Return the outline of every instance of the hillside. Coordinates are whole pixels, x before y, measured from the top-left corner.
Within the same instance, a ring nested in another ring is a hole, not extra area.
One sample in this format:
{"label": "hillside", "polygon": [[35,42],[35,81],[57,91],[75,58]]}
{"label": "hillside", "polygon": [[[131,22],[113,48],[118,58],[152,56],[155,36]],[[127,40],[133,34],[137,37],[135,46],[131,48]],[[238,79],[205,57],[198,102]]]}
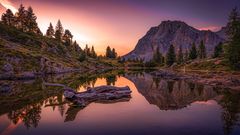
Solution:
{"label": "hillside", "polygon": [[148,31],[144,37],[139,40],[136,46],[133,51],[122,57],[127,60],[128,59],[134,60],[135,59],[144,59],[144,61],[148,61],[151,60],[156,49],[159,48],[161,53],[165,55],[171,44],[173,44],[177,52],[181,45],[183,52],[184,53],[190,50],[192,44],[194,43],[198,46],[202,40],[205,43],[206,47],[207,54],[208,56],[212,55],[215,47],[219,42],[223,42],[224,40],[223,38],[219,36],[223,32],[219,31],[219,35],[210,31],[201,31],[190,26],[184,22],[178,21],[163,21],[159,26],[153,27]]}
{"label": "hillside", "polygon": [[83,72],[87,71],[101,68],[106,67],[106,64],[102,64],[96,59],[89,58],[83,62],[79,62],[79,55],[81,52],[81,48],[76,46],[70,45],[72,46],[67,46],[62,43],[60,43],[56,40],[52,38],[48,38],[44,36],[27,33],[22,32],[17,29],[13,27],[4,25],[0,23],[0,79],[30,78],[34,78],[38,75],[51,74],[68,72],[75,71]]}

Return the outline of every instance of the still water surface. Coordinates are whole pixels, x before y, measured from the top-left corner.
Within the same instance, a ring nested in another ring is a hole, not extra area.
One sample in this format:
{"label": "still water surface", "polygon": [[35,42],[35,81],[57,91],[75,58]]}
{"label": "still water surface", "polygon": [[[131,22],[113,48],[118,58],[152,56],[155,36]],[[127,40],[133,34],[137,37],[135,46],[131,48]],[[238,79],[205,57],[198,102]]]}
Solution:
{"label": "still water surface", "polygon": [[[97,76],[95,75],[88,75],[68,74],[57,76],[52,76],[29,81],[0,81],[1,86],[0,101],[0,135],[41,135],[50,134],[67,135],[71,134],[96,135],[104,135],[108,134],[123,135],[152,135],[156,134],[177,135],[181,134],[188,135],[219,135],[223,134],[240,135],[239,121],[240,107],[240,97],[239,93],[226,91],[216,88],[208,86],[200,85],[183,81],[170,81],[155,77],[147,73],[118,73],[112,72]],[[115,103],[93,103],[83,109],[75,107],[63,98],[61,89],[54,87],[47,87],[43,85],[43,81],[67,84],[78,91],[82,91],[89,86],[111,85],[120,86],[129,86],[132,91],[132,97],[123,101]]]}

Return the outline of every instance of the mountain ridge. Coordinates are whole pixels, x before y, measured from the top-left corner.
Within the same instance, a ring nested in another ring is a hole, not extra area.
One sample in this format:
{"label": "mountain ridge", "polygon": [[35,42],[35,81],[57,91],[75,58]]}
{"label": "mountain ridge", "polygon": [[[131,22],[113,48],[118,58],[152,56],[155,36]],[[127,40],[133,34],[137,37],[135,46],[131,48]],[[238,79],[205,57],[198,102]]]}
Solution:
{"label": "mountain ridge", "polygon": [[171,44],[173,44],[175,48],[175,51],[177,51],[181,45],[184,53],[190,50],[191,44],[194,43],[198,46],[202,40],[203,40],[206,45],[207,54],[208,56],[212,55],[213,52],[215,47],[219,42],[223,42],[225,40],[224,38],[220,36],[220,31],[218,36],[218,34],[209,30],[199,30],[193,27],[182,21],[175,20],[173,21],[168,20],[166,21],[162,21],[160,25],[153,27],[151,27],[149,31],[140,39],[134,49],[134,50],[123,56],[124,59],[129,59],[133,60],[138,59],[143,59],[144,61],[148,61],[152,59],[154,51],[159,47],[160,48],[160,52],[164,55],[166,55],[168,49]]}

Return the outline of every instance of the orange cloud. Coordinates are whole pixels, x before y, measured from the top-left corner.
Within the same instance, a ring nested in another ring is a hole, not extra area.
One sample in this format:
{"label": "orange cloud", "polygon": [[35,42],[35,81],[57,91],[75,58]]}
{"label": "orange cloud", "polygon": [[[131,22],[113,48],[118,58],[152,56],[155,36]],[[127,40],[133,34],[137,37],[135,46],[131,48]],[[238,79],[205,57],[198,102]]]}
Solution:
{"label": "orange cloud", "polygon": [[218,26],[208,26],[206,27],[202,27],[198,29],[200,30],[206,30],[217,31],[221,28]]}

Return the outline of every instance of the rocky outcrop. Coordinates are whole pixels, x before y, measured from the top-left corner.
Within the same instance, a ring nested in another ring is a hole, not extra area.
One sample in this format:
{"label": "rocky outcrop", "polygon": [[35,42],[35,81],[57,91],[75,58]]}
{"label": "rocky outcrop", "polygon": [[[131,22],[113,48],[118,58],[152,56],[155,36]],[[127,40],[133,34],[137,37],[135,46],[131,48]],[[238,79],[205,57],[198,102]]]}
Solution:
{"label": "rocky outcrop", "polygon": [[156,49],[159,48],[161,53],[165,55],[171,44],[173,44],[177,52],[178,49],[179,51],[180,45],[182,48],[184,53],[185,52],[189,50],[190,50],[192,42],[193,43],[194,43],[198,46],[202,40],[203,40],[206,46],[207,54],[210,56],[213,52],[216,45],[220,42],[224,41],[224,38],[213,32],[208,30],[209,31],[201,31],[192,27],[185,23],[180,21],[163,21],[159,26],[151,28],[144,37],[139,40],[134,50],[127,54],[128,55],[123,56],[124,59],[142,59],[146,61],[147,61],[151,60]]}

